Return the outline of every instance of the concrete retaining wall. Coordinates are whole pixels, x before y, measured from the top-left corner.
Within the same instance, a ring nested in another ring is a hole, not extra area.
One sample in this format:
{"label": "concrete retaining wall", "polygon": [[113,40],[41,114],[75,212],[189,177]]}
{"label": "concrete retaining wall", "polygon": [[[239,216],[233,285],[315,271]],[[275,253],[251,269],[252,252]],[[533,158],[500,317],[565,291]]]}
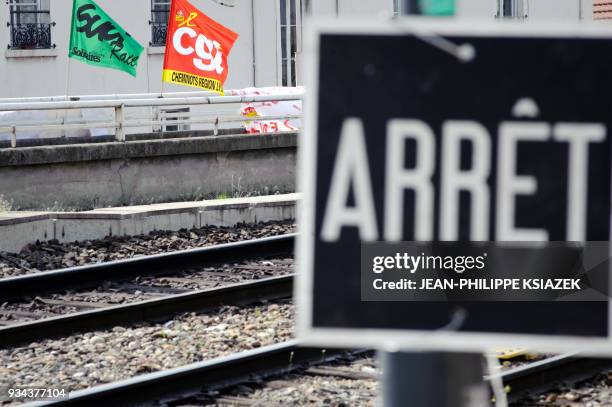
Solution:
{"label": "concrete retaining wall", "polygon": [[0,251],[11,252],[19,252],[25,245],[36,242],[56,239],[61,242],[66,242],[98,239],[115,235],[133,235],[146,234],[155,230],[166,230],[173,231],[185,228],[196,228],[208,225],[223,226],[232,226],[238,223],[253,223],[269,221],[295,219],[298,194],[281,195],[206,201],[172,203],[103,209],[84,212],[66,212],[62,213],[44,212],[32,212],[28,213],[14,212],[0,214]]}
{"label": "concrete retaining wall", "polygon": [[249,192],[262,194],[295,191],[296,133],[268,135],[245,135],[202,137],[195,131],[189,138],[52,146],[0,149],[0,193],[16,210],[83,209],[146,203],[193,200],[216,197],[221,193],[232,195]]}

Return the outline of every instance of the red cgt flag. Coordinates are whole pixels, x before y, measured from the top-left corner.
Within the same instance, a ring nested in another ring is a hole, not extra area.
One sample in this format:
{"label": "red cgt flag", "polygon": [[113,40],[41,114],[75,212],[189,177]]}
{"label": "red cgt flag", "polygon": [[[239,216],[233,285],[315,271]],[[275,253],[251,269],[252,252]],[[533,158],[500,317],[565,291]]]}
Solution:
{"label": "red cgt flag", "polygon": [[227,77],[229,69],[227,58],[238,35],[210,18],[185,0],[173,0],[169,17],[162,81],[195,87],[223,94],[223,85]]}

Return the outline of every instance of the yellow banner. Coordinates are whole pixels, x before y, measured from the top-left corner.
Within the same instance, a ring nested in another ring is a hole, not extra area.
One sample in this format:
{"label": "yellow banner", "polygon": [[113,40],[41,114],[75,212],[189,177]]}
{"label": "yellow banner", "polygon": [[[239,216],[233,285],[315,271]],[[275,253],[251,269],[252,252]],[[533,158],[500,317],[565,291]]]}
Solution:
{"label": "yellow banner", "polygon": [[203,77],[183,72],[171,70],[163,70],[163,79],[164,82],[190,86],[214,92],[224,96],[224,93],[221,82],[215,79]]}

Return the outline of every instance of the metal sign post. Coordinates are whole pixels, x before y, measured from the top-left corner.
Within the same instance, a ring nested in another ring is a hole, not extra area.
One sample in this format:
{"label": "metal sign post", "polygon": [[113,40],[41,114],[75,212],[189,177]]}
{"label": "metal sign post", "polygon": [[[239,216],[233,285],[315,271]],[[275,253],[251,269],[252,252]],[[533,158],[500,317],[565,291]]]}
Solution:
{"label": "metal sign post", "polygon": [[488,406],[488,391],[483,381],[483,360],[481,355],[467,353],[463,354],[455,353],[426,353],[382,352],[380,358],[383,371],[382,398],[384,407],[429,407],[433,406],[446,407],[480,407]]}

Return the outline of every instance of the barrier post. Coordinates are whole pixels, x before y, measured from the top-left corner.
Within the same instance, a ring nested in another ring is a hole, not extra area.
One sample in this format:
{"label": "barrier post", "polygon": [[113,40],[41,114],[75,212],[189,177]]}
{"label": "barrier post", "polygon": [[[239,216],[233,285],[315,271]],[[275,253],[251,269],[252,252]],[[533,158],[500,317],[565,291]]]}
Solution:
{"label": "barrier post", "polygon": [[124,103],[120,105],[115,107],[115,118],[117,126],[115,131],[115,137],[116,141],[125,142],[125,131],[124,126],[125,112],[125,108]]}
{"label": "barrier post", "polygon": [[16,126],[13,125],[11,128],[11,147],[16,149],[17,145],[16,130]]}

